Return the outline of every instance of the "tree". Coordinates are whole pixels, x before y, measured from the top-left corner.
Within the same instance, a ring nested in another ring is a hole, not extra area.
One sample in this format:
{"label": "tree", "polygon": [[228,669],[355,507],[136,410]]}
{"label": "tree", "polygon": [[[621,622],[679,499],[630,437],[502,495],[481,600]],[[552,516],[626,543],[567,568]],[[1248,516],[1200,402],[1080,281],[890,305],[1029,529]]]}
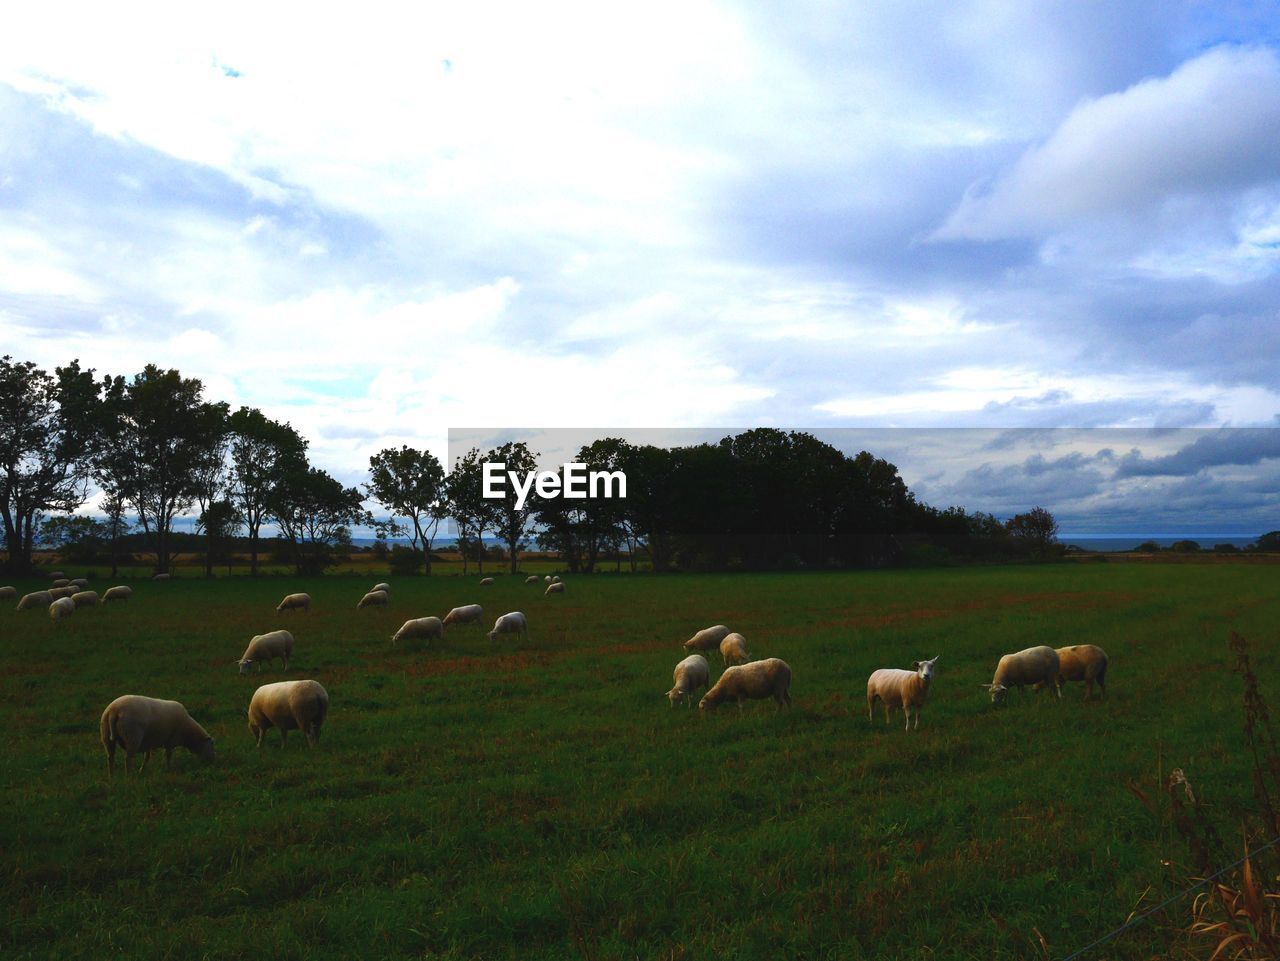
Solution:
{"label": "tree", "polygon": [[458,531],[457,541],[464,561],[464,574],[468,573],[468,547],[475,547],[480,572],[483,573],[483,533],[490,523],[491,510],[483,497],[482,482],[482,470],[479,449],[473,448],[455,460],[454,466],[446,481],[446,499],[448,515],[454,518]]}
{"label": "tree", "polygon": [[110,523],[91,517],[73,514],[49,518],[41,523],[39,529],[39,540],[42,546],[56,549],[61,560],[76,563],[89,563],[95,561],[110,539]]}
{"label": "tree", "polygon": [[[518,506],[518,497],[513,485],[508,482],[503,485],[503,497],[499,499],[489,499],[485,501],[486,511],[499,537],[507,547],[510,563],[510,572],[514,575],[518,569],[518,553],[521,548],[527,546],[526,538],[531,519],[539,501],[531,487],[523,503]],[[509,442],[489,451],[485,458],[486,462],[505,464],[505,471],[525,474],[537,470],[536,454],[532,453],[524,442]]]}
{"label": "tree", "polygon": [[206,534],[206,554],[205,565],[206,577],[212,578],[214,561],[226,559],[230,570],[230,552],[227,548],[235,533],[241,526],[242,520],[235,504],[226,498],[210,502],[202,509],[198,521],[199,527]]}
{"label": "tree", "polygon": [[1255,551],[1271,553],[1280,552],[1280,531],[1272,531],[1261,535],[1253,546]]}
{"label": "tree", "polygon": [[324,471],[306,464],[305,459],[292,457],[285,465],[278,483],[273,488],[267,500],[268,515],[279,524],[281,532],[290,544],[296,571],[300,574],[319,574],[332,562],[334,550],[350,542],[350,526],[370,524],[372,519],[364,508],[362,494],[355,488],[344,488],[340,482]]}
{"label": "tree", "polygon": [[1016,515],[1005,523],[1011,537],[1026,545],[1033,554],[1045,555],[1057,541],[1058,527],[1056,520],[1048,510],[1041,507],[1036,507],[1028,512]]}
{"label": "tree", "polygon": [[40,515],[47,512],[72,512],[87,499],[88,469],[93,448],[91,424],[81,414],[90,409],[97,392],[92,371],[82,371],[76,361],[56,371],[56,378],[28,362],[15,363],[8,354],[0,359],[0,515],[8,556],[5,569],[14,573],[31,573],[35,530]]}
{"label": "tree", "polygon": [[412,524],[411,549],[417,551],[420,543],[425,557],[427,575],[431,573],[430,553],[434,534],[447,512],[447,502],[444,470],[437,458],[428,451],[418,451],[403,445],[399,450],[387,448],[370,458],[371,480],[366,486],[369,495],[395,515],[407,518]]}
{"label": "tree", "polygon": [[130,532],[133,525],[125,520],[126,500],[118,494],[108,493],[102,500],[101,509],[106,516],[106,523],[109,555],[111,566],[111,576],[114,580],[118,573],[119,541]]}
{"label": "tree", "polygon": [[268,500],[271,491],[282,475],[285,465],[305,457],[307,442],[291,425],[268,419],[257,409],[242,407],[230,416],[231,441],[230,446],[231,464],[230,497],[237,507],[248,533],[250,545],[251,575],[257,577],[260,533],[261,526],[268,513]]}

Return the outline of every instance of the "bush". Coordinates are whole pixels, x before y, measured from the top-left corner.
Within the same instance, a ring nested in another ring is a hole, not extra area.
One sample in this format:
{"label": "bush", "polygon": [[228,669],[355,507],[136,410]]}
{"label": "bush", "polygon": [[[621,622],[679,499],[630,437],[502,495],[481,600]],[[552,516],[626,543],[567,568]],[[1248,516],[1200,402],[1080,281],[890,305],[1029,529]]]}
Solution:
{"label": "bush", "polygon": [[1201,548],[1197,541],[1189,540],[1180,540],[1173,543],[1170,547],[1170,551],[1181,553],[1187,553],[1198,552]]}
{"label": "bush", "polygon": [[416,575],[422,571],[424,564],[424,555],[423,551],[400,545],[395,545],[390,549],[389,556],[390,571],[394,575]]}

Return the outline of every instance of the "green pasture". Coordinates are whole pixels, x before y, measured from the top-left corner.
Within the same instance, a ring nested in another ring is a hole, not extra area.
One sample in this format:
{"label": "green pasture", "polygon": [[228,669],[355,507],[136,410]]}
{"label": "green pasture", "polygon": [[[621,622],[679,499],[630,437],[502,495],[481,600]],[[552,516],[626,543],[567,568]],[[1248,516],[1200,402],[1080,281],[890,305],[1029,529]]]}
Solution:
{"label": "green pasture", "polygon": [[[1230,672],[1229,632],[1247,636],[1264,690],[1279,711],[1280,567],[1242,564],[1148,566],[1115,562],[888,572],[569,577],[565,595],[548,597],[522,579],[348,577],[135,581],[132,601],[82,611],[56,629],[44,612],[0,611],[0,958],[45,958],[995,959],[1027,957],[1034,927],[1061,958],[1175,889],[1186,853],[1171,828],[1134,799],[1128,781],[1154,792],[1158,777],[1179,766],[1231,838],[1251,800],[1238,678]],[[763,702],[708,714],[669,707],[665,695],[686,637],[717,622],[744,633],[754,657],[781,656],[794,670],[790,711]],[[109,782],[97,724],[105,704],[126,692],[180,700],[216,739],[218,761],[208,767],[180,749],[169,771],[158,754],[142,774]],[[1038,644],[1098,643],[1110,654],[1107,701],[1084,702],[1082,685],[1069,686],[1063,702],[1027,693],[996,711],[982,689],[1000,654]],[[256,751],[244,713],[256,685],[284,678],[316,678],[330,691],[331,711],[317,750],[298,737]],[[871,670],[941,655],[919,732],[867,721],[864,683]],[[485,605],[487,627],[452,630],[442,643],[390,646],[402,621],[474,602]],[[298,643],[291,667],[240,678],[235,662],[250,636],[282,626]],[[1145,924],[1093,957],[1143,959],[1159,952],[1168,934]],[[529,615],[529,641],[488,642],[493,617],[514,609]],[[376,579],[392,581],[391,606],[357,611],[355,602]],[[293,590],[312,593],[311,614],[275,615],[275,603]]]}

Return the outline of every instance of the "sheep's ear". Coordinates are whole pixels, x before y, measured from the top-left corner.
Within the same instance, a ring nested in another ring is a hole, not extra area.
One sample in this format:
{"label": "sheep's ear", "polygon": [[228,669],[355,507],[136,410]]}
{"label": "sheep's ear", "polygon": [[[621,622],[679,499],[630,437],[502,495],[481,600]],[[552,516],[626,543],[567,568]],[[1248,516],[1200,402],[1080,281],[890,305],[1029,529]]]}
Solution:
{"label": "sheep's ear", "polygon": [[917,671],[920,669],[921,663],[920,661],[912,661],[912,669]]}
{"label": "sheep's ear", "polygon": [[930,662],[931,663],[936,663],[940,656],[936,655]]}

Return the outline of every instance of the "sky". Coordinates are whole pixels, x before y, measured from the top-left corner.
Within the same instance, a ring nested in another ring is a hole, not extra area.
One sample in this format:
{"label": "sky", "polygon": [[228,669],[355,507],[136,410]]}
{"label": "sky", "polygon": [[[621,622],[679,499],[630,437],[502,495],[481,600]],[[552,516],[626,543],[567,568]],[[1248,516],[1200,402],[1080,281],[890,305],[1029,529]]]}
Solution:
{"label": "sky", "polygon": [[[348,483],[362,482],[370,453],[407,443],[445,455],[450,427],[591,427],[1268,428],[1280,423],[1280,3],[662,2],[635,4],[550,3],[378,4],[326,9],[314,4],[217,4],[197,13],[183,5],[28,4],[9,12],[0,39],[0,352],[50,368],[74,358],[103,372],[131,374],[151,362],[203,379],[209,398],[258,407],[307,435],[315,461]],[[1029,497],[1051,463],[1066,485],[1091,469],[1037,449],[1010,466],[978,448],[966,469],[978,480],[951,492],[989,510],[982,471],[1016,470]],[[1277,488],[1277,457],[1232,462],[1161,478],[1201,489]],[[904,477],[946,497],[925,463]]]}

